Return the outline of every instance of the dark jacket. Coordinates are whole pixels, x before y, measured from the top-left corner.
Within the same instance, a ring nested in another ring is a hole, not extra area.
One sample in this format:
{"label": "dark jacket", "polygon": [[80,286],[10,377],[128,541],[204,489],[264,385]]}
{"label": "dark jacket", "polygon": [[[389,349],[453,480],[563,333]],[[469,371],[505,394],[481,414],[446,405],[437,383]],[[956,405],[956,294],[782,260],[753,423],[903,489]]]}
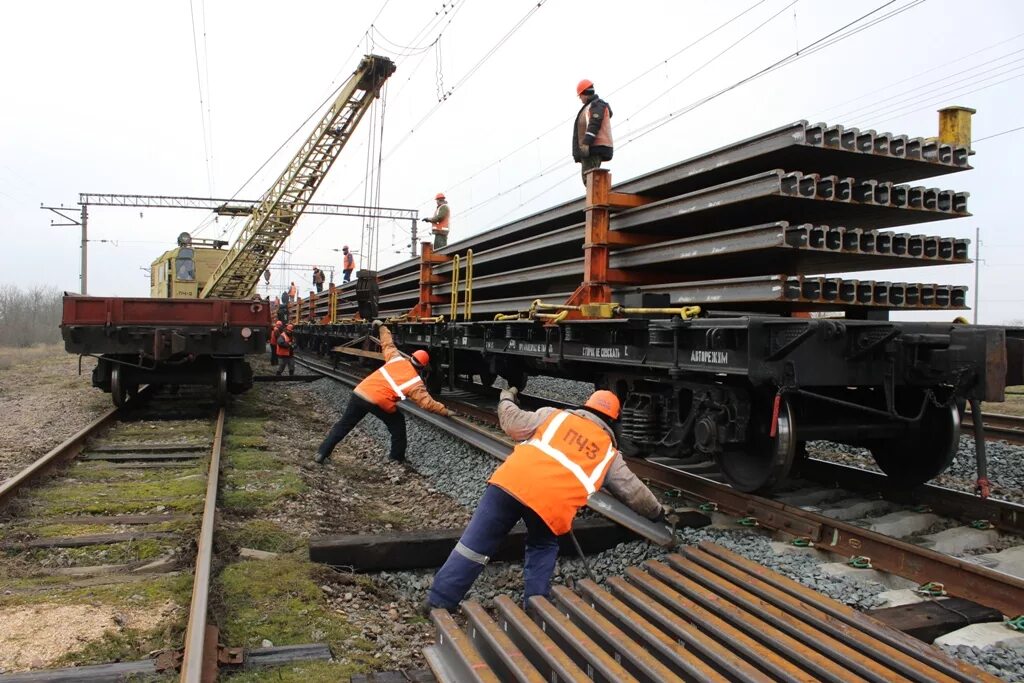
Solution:
{"label": "dark jacket", "polygon": [[[610,119],[613,114],[608,103],[602,100],[595,94],[582,106],[573,122],[572,153],[574,161],[578,163],[584,158],[580,145],[585,144],[590,146],[589,156],[597,156],[603,161],[611,161],[613,154],[610,132]],[[589,121],[581,139],[580,133],[583,126],[582,121],[589,107],[590,113]],[[600,137],[607,138],[608,144],[594,144],[601,132],[604,125],[604,134]]]}

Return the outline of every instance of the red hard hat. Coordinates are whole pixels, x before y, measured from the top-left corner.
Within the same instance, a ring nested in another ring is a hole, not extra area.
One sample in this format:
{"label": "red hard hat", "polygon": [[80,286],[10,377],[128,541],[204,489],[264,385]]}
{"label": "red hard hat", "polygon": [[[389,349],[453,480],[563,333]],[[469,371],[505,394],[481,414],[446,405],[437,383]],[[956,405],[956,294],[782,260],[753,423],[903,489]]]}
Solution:
{"label": "red hard hat", "polygon": [[428,352],[424,350],[417,350],[412,353],[412,358],[419,366],[424,367],[428,365],[430,360]]}
{"label": "red hard hat", "polygon": [[287,324],[285,329],[289,332],[293,331],[294,329],[294,325],[290,323],[288,324]]}
{"label": "red hard hat", "polygon": [[578,96],[582,94],[586,90],[594,88],[593,82],[588,79],[582,79],[577,85],[576,91]]}
{"label": "red hard hat", "polygon": [[278,328],[283,326],[285,324],[281,321],[279,320],[275,322],[274,327],[274,328]]}
{"label": "red hard hat", "polygon": [[445,200],[446,198],[444,194],[445,193],[440,192],[435,195],[435,200]]}
{"label": "red hard hat", "polygon": [[602,414],[613,420],[618,420],[620,415],[620,402],[617,396],[613,392],[606,390],[597,390],[588,399],[584,405],[589,408]]}

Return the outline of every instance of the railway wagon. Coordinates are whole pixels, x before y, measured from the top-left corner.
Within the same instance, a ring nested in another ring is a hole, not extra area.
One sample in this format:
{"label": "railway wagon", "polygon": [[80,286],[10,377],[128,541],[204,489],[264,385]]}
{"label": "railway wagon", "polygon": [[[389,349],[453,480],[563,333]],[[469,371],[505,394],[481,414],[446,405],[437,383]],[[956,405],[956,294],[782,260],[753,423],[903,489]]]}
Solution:
{"label": "railway wagon", "polygon": [[[717,468],[731,485],[747,491],[769,489],[786,479],[805,455],[805,442],[822,439],[868,448],[884,473],[910,487],[933,478],[947,468],[959,445],[961,407],[968,401],[1002,401],[1006,385],[1021,383],[1021,340],[1017,330],[964,324],[967,287],[922,281],[892,281],[841,274],[969,263],[967,239],[887,229],[969,216],[967,193],[904,183],[970,169],[969,110],[956,108],[940,113],[940,137],[926,139],[801,121],[672,165],[613,187],[605,169],[589,172],[585,196],[434,251],[424,242],[421,256],[294,303],[289,310],[303,348],[345,359],[357,344],[368,350],[366,320],[387,317],[403,350],[429,349],[432,359],[430,387],[471,383],[488,387],[498,375],[521,387],[536,373],[582,381],[615,391],[623,402],[619,444],[629,453],[671,460],[680,467]],[[892,311],[929,312],[933,322],[890,321]]]}
{"label": "railway wagon", "polygon": [[267,343],[270,320],[269,308],[264,302],[216,299],[167,299],[95,297],[65,294],[61,330],[67,352],[97,357],[98,362],[92,373],[92,385],[112,394],[114,404],[119,406],[136,393],[140,384],[174,385],[195,384],[213,386],[221,403],[229,394],[242,392],[252,387],[252,372],[244,355],[264,352]]}

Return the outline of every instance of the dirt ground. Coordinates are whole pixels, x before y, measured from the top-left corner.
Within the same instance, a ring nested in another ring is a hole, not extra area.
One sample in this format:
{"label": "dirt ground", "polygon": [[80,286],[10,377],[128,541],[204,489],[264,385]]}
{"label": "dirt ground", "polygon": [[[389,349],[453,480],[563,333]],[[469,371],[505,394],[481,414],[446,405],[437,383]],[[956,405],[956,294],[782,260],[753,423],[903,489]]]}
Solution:
{"label": "dirt ground", "polygon": [[0,481],[4,480],[79,430],[112,406],[109,395],[91,387],[90,376],[95,361],[89,357],[82,360],[82,376],[78,375],[78,357],[65,352],[62,345],[55,344],[28,348],[0,348],[0,415],[4,416],[0,424]]}

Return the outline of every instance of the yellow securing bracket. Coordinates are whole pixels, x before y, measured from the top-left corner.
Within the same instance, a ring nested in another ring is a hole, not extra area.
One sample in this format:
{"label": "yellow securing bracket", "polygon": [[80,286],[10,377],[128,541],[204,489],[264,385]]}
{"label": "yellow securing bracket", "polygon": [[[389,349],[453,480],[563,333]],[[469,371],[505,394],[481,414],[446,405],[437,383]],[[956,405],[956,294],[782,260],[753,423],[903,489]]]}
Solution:
{"label": "yellow securing bracket", "polygon": [[450,316],[451,320],[455,322],[458,306],[458,292],[460,269],[460,256],[456,253],[452,258],[451,293]]}

